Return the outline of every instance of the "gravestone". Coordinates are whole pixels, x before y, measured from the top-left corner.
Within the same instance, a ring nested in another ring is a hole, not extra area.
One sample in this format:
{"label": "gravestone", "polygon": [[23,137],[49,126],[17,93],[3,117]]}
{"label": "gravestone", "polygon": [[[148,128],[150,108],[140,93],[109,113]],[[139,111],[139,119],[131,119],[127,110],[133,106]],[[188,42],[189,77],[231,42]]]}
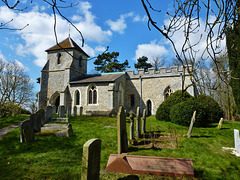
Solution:
{"label": "gravestone", "polygon": [[23,121],[20,126],[20,142],[33,142],[34,140],[34,134],[33,121],[29,119],[28,119],[24,121]]}
{"label": "gravestone", "polygon": [[137,108],[136,123],[136,137],[138,137],[138,139],[141,135],[141,118],[140,109],[138,106]]}
{"label": "gravestone", "polygon": [[240,152],[240,143],[239,134],[239,130],[235,129],[234,130],[234,139],[235,145],[235,149],[239,154]]}
{"label": "gravestone", "polygon": [[146,128],[145,130],[146,124],[146,109],[143,110],[142,124],[142,133],[146,133]]}
{"label": "gravestone", "polygon": [[45,115],[45,119],[46,123],[50,121],[53,114],[53,107],[51,106],[47,106],[46,109]]}
{"label": "gravestone", "polygon": [[41,119],[39,118],[38,117],[36,113],[30,115],[30,120],[33,121],[33,126],[34,132],[40,132],[41,130]]}
{"label": "gravestone", "polygon": [[59,116],[60,118],[64,118],[65,110],[65,106],[59,106]]}
{"label": "gravestone", "polygon": [[73,111],[73,116],[77,116],[77,108],[78,107],[74,106]]}
{"label": "gravestone", "polygon": [[35,113],[37,114],[37,118],[39,118],[41,122],[41,126],[42,126],[46,123],[45,120],[45,111],[42,109],[39,110]]}
{"label": "gravestone", "polygon": [[82,167],[81,180],[97,180],[99,179],[100,163],[101,145],[101,140],[99,139],[91,139],[86,142],[83,147]]}
{"label": "gravestone", "polygon": [[67,117],[70,117],[71,115],[71,106],[68,106],[67,111]]}
{"label": "gravestone", "polygon": [[134,122],[135,114],[132,112],[130,112],[130,117],[129,115],[130,121],[130,140],[133,140],[134,138]]}
{"label": "gravestone", "polygon": [[194,111],[191,121],[191,123],[189,127],[189,130],[187,136],[189,139],[191,136],[193,125],[195,121],[196,113],[196,111]]}
{"label": "gravestone", "polygon": [[125,153],[128,151],[128,142],[126,128],[126,115],[123,107],[121,106],[119,109],[119,111],[117,116],[117,120],[118,136],[118,154]]}
{"label": "gravestone", "polygon": [[222,128],[223,118],[221,118],[218,124],[218,129],[221,129]]}

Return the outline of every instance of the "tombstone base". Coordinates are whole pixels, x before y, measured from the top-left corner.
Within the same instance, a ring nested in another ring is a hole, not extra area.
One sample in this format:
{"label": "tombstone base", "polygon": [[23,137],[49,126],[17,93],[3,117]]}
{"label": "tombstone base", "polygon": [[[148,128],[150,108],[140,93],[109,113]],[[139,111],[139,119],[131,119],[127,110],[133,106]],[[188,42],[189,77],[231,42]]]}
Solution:
{"label": "tombstone base", "polygon": [[123,173],[130,174],[152,174],[158,176],[167,175],[165,176],[177,177],[190,176],[194,176],[193,164],[191,159],[173,158],[157,157],[145,156],[141,156],[122,154],[119,155],[115,154],[110,154],[106,169],[108,171]]}
{"label": "tombstone base", "polygon": [[62,118],[59,117],[55,118],[51,118],[51,122],[69,122],[69,118]]}

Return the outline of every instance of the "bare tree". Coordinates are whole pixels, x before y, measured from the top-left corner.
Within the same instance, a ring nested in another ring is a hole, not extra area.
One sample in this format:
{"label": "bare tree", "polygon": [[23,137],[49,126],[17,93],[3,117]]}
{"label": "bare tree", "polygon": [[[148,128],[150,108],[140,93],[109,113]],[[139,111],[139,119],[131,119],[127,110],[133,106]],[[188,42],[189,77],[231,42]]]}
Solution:
{"label": "bare tree", "polygon": [[31,102],[31,101],[33,97],[33,83],[32,83],[30,78],[24,73],[24,70],[18,63],[14,62],[6,62],[0,61],[0,69],[4,69],[0,72],[0,106],[4,106],[3,105],[8,102],[11,102],[18,106],[22,106],[26,105]]}
{"label": "bare tree", "polygon": [[154,59],[153,57],[152,64],[153,68],[154,67],[156,71],[160,69],[158,68],[162,66],[165,64],[165,59],[167,58],[161,57],[155,57]]}

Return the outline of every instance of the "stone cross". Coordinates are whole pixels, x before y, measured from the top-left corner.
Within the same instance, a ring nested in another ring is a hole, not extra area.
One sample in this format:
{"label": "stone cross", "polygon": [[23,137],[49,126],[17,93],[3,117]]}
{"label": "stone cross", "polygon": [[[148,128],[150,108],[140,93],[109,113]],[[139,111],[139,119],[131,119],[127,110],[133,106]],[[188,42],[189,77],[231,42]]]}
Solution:
{"label": "stone cross", "polygon": [[146,109],[143,110],[142,124],[142,133],[145,133],[146,131]]}
{"label": "stone cross", "polygon": [[187,136],[189,139],[191,136],[193,125],[195,121],[196,115],[196,111],[194,111],[191,121],[191,123],[189,127],[189,130]]}
{"label": "stone cross", "polygon": [[74,106],[73,111],[73,115],[74,117],[77,116],[77,108],[78,107]]}
{"label": "stone cross", "polygon": [[141,135],[141,118],[140,109],[138,106],[137,108],[136,123],[136,137],[138,137],[138,139]]}
{"label": "stone cross", "polygon": [[235,145],[235,149],[239,154],[240,152],[240,143],[239,134],[239,130],[235,129],[234,130],[234,137]]}
{"label": "stone cross", "polygon": [[20,126],[20,142],[33,142],[34,140],[34,134],[33,121],[29,119],[24,121],[23,121]]}
{"label": "stone cross", "polygon": [[130,112],[130,140],[133,140],[134,138],[134,122],[135,114],[132,112]]}
{"label": "stone cross", "polygon": [[119,111],[117,116],[117,120],[118,136],[118,154],[125,153],[129,152],[128,151],[128,142],[126,128],[126,115],[123,107],[121,106],[119,109]]}
{"label": "stone cross", "polygon": [[60,118],[64,118],[65,114],[65,106],[59,106],[59,116]]}
{"label": "stone cross", "polygon": [[45,117],[45,121],[46,123],[52,120],[51,119],[51,118],[53,114],[53,107],[51,106],[47,106],[46,108]]}
{"label": "stone cross", "polygon": [[221,129],[222,128],[223,118],[221,118],[218,124],[218,129]]}
{"label": "stone cross", "polygon": [[99,180],[100,164],[101,145],[101,140],[99,139],[90,139],[84,144],[83,148],[82,167],[81,180]]}

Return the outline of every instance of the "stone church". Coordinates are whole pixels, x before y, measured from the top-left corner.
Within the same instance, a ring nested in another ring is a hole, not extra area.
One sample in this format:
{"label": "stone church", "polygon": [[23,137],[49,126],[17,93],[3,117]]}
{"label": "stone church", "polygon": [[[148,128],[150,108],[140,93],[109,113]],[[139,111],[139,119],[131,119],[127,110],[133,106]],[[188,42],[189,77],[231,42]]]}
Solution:
{"label": "stone church", "polygon": [[[160,67],[158,71],[151,67],[146,73],[143,69],[139,69],[137,73],[132,70],[126,70],[126,72],[94,74],[87,74],[87,61],[89,57],[70,37],[60,43],[46,50],[47,54],[47,62],[41,72],[41,81],[38,104],[38,109],[44,109],[48,106],[53,106],[57,112],[58,106],[64,105],[67,108],[71,108],[73,113],[73,107],[77,106],[78,114],[81,115],[108,115],[115,114],[120,106],[124,106],[127,111],[131,110],[136,111],[136,107],[140,107],[140,110],[147,109],[147,115],[155,115],[157,108],[169,95],[177,90],[181,89],[182,85],[183,72],[182,68],[175,66],[167,70],[165,67]],[[185,75],[185,85],[191,84],[190,75]],[[188,92],[192,95],[194,94],[194,87],[188,88]]]}

